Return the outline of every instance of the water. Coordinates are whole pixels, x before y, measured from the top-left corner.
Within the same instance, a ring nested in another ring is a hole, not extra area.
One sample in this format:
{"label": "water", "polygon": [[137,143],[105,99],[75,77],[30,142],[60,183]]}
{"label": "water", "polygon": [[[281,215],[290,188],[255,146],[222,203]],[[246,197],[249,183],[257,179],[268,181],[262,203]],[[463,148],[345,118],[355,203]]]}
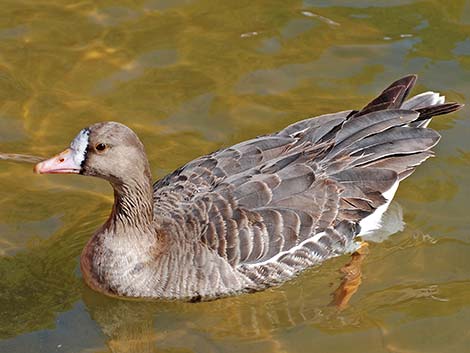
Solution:
{"label": "water", "polygon": [[[361,106],[391,81],[406,73],[419,73],[420,79],[416,91],[439,90],[452,100],[468,104],[470,83],[470,0],[434,1],[235,1],[150,0],[146,1],[64,1],[0,0],[0,152],[49,156],[63,149],[81,128],[98,121],[115,119],[132,127],[145,142],[155,179],[199,155],[280,128],[301,118]],[[124,301],[106,298],[86,288],[79,275],[78,256],[93,230],[105,220],[112,202],[111,188],[103,181],[77,176],[33,176],[30,164],[0,160],[0,352],[205,352],[466,352],[470,341],[470,224],[468,200],[470,193],[470,121],[467,108],[456,114],[437,119],[432,124],[443,136],[436,155],[401,186],[396,198],[403,210],[406,228],[381,244],[372,244],[363,265],[363,283],[345,310],[339,312],[328,305],[341,276],[338,270],[350,260],[348,256],[337,258],[280,287],[260,293],[199,304]]]}

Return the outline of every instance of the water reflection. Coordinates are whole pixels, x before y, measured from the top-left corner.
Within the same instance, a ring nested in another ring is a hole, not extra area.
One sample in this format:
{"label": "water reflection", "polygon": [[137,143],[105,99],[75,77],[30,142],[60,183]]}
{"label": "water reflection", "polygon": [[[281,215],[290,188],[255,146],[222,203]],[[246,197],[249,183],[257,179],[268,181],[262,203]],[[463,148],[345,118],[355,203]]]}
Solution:
{"label": "water reflection", "polygon": [[[80,253],[85,240],[98,225],[94,222],[84,222],[80,219],[66,218],[59,219],[42,219],[41,223],[35,222],[36,228],[25,226],[18,230],[29,234],[17,234],[17,237],[28,237],[27,250],[10,252],[0,257],[0,278],[2,278],[0,290],[0,309],[3,318],[0,327],[0,337],[13,337],[20,334],[50,327],[55,321],[56,313],[69,310],[80,297],[81,279],[76,276],[77,266],[77,257]],[[53,234],[39,234],[45,232],[44,227],[49,230],[55,228],[59,229]]]}
{"label": "water reflection", "polygon": [[[312,341],[325,339],[324,335],[349,335],[354,332],[379,336],[388,343],[393,331],[383,320],[392,312],[401,314],[401,324],[438,316],[451,316],[466,307],[468,281],[445,281],[439,284],[415,283],[396,285],[393,276],[379,272],[396,261],[392,257],[403,257],[405,248],[413,252],[422,244],[428,243],[427,239],[413,238],[405,233],[391,244],[372,245],[371,257],[366,260],[366,280],[351,306],[342,311],[328,305],[333,290],[339,284],[340,276],[338,270],[347,261],[345,257],[334,259],[320,268],[311,270],[284,286],[263,292],[210,302],[194,304],[189,303],[124,300],[109,298],[92,291],[73,275],[77,265],[73,259],[79,251],[92,225],[82,226],[75,224],[70,228],[77,230],[79,234],[69,235],[77,239],[72,251],[64,249],[60,237],[53,236],[45,249],[34,247],[31,252],[22,253],[1,261],[2,275],[2,311],[9,319],[9,325],[2,325],[2,338],[22,337],[18,334],[47,329],[52,331],[48,338],[42,337],[44,347],[62,346],[67,351],[74,351],[74,347],[90,348],[87,342],[94,342],[92,346],[106,345],[110,352],[155,352],[167,349],[180,349],[198,352],[212,352],[225,351],[224,346],[235,344],[243,350],[295,351],[288,336],[294,332]],[[86,330],[74,329],[75,335],[81,335],[81,340],[69,340],[57,333],[71,330],[77,320],[90,329]],[[393,272],[412,272],[419,275],[419,271],[412,265],[386,269]],[[42,336],[24,336],[23,341],[34,342]],[[13,347],[11,339],[0,343],[0,347]],[[352,352],[361,352],[365,346],[350,347]],[[56,313],[70,310],[70,314],[60,315],[60,319],[55,319]],[[76,305],[77,300],[83,300],[86,307]],[[15,272],[14,279],[7,275]],[[378,266],[377,261],[386,263]]]}
{"label": "water reflection", "polygon": [[[380,336],[388,344],[391,329],[375,316],[370,316],[369,312],[386,312],[391,309],[401,314],[402,323],[434,317],[437,311],[439,315],[448,316],[462,309],[461,303],[450,303],[446,296],[453,290],[462,293],[469,282],[464,283],[450,283],[444,286],[434,286],[416,287],[396,286],[382,291],[371,293],[352,309],[341,312],[312,299],[311,295],[294,294],[278,290],[266,295],[255,295],[244,297],[238,300],[224,300],[216,302],[197,304],[132,302],[111,300],[89,292],[83,296],[91,316],[100,326],[106,337],[108,348],[113,352],[155,352],[164,349],[184,349],[196,352],[213,352],[224,351],[223,345],[237,343],[238,348],[256,351],[252,346],[256,341],[256,349],[279,352],[294,351],[285,336],[290,330],[310,332],[312,342],[322,334],[338,335],[371,331]],[[360,346],[350,348],[352,352],[359,352],[364,348]],[[418,310],[409,310],[410,306],[417,306]]]}

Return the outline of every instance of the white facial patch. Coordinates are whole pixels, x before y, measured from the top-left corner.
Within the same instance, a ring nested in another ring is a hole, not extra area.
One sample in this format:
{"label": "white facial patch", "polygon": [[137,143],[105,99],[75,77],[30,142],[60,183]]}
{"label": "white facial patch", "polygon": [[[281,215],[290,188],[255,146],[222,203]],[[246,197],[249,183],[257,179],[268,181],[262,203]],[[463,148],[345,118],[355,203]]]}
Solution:
{"label": "white facial patch", "polygon": [[71,143],[70,148],[72,151],[73,160],[77,166],[81,166],[84,161],[86,156],[89,139],[89,129],[85,128],[80,131]]}

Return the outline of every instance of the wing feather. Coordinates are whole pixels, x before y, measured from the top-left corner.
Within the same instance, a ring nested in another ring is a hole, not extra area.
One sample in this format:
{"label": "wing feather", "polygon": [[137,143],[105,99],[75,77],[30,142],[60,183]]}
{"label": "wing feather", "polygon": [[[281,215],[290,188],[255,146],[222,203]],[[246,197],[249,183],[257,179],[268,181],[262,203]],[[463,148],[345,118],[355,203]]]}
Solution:
{"label": "wing feather", "polygon": [[407,76],[393,83],[376,98],[360,111],[347,111],[325,115],[297,122],[276,133],[249,140],[192,161],[155,184],[155,215],[178,223],[184,238],[197,242],[210,249],[251,280],[261,286],[276,283],[309,266],[351,249],[355,237],[361,231],[358,223],[387,202],[383,194],[399,181],[413,172],[417,166],[432,155],[431,148],[439,141],[439,134],[424,125],[432,116],[451,112],[460,109],[460,105],[446,102],[432,91],[404,101],[416,80],[416,76]]}

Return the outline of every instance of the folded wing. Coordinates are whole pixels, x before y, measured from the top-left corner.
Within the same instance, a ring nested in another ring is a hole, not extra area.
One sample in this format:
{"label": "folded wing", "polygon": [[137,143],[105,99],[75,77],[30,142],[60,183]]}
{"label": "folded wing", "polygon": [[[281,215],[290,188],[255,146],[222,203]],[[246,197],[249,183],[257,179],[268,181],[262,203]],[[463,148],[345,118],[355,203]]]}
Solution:
{"label": "folded wing", "polygon": [[353,249],[354,239],[361,231],[362,221],[378,211],[383,213],[391,197],[387,192],[396,189],[398,182],[411,174],[417,166],[432,155],[431,149],[440,139],[439,133],[425,127],[432,116],[453,112],[462,106],[455,103],[444,103],[443,98],[431,91],[405,101],[406,97],[416,80],[416,76],[407,76],[395,82],[360,111],[348,111],[325,115],[297,122],[276,133],[252,139],[194,160],[155,184],[156,213],[184,222],[184,236],[201,242],[242,272],[260,286],[281,282],[304,268]]}

